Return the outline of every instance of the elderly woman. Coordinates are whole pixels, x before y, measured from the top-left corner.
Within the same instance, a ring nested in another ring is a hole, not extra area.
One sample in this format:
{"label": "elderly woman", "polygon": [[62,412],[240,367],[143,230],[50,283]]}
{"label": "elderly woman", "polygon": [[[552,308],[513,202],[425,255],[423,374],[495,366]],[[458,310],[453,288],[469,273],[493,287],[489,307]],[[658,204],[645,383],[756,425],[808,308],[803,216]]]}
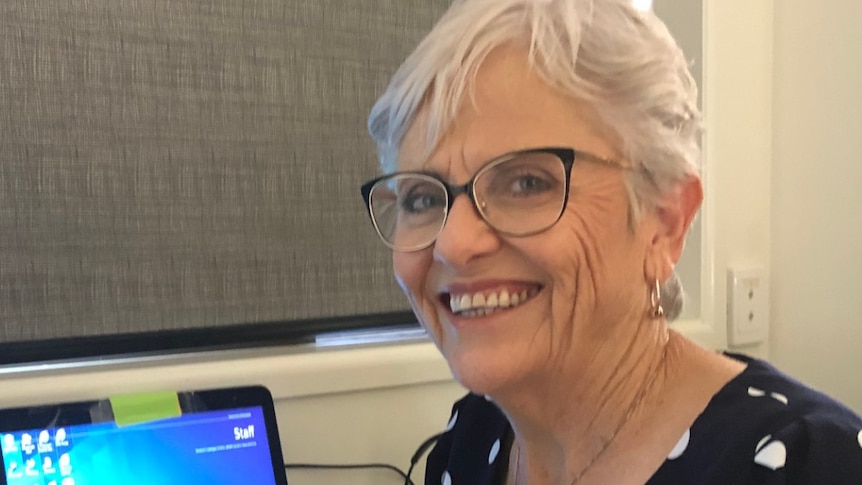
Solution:
{"label": "elderly woman", "polygon": [[633,9],[630,0],[464,0],[456,2],[400,69],[372,111],[369,122],[386,174],[362,186],[374,227],[393,253],[394,271],[419,320],[445,357],[454,375],[471,393],[455,405],[447,430],[429,456],[426,479],[428,484],[693,484],[862,483],[862,421],[847,408],[785,376],[762,360],[704,350],[667,326],[681,308],[681,290],[673,273],[688,229],[703,198],[698,171],[700,124],[695,87],[680,49],[656,16]]}

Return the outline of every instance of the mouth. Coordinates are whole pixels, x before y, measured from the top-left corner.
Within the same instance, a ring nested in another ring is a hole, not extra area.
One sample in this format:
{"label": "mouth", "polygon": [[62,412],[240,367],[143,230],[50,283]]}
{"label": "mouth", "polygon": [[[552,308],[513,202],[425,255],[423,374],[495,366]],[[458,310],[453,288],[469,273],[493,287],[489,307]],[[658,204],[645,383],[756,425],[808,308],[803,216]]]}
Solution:
{"label": "mouth", "polygon": [[537,295],[542,288],[538,285],[529,286],[502,288],[495,290],[478,291],[469,293],[463,292],[443,293],[440,297],[443,304],[447,306],[454,315],[467,318],[484,316],[512,309],[522,305]]}

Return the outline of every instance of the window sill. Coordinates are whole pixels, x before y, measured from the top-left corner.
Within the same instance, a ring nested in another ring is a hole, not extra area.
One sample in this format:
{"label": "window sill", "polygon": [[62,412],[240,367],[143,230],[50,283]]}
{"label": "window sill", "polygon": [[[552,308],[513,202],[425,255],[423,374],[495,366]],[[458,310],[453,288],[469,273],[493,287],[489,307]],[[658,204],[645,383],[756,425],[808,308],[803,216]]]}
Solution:
{"label": "window sill", "polygon": [[374,344],[364,343],[336,344],[331,339],[308,345],[125,358],[46,364],[11,366],[0,369],[0,385],[4,390],[4,405],[9,406],[99,398],[118,394],[168,389],[187,390],[256,384],[267,386],[276,400],[452,380],[448,365],[428,338],[402,337],[395,339],[376,339]]}

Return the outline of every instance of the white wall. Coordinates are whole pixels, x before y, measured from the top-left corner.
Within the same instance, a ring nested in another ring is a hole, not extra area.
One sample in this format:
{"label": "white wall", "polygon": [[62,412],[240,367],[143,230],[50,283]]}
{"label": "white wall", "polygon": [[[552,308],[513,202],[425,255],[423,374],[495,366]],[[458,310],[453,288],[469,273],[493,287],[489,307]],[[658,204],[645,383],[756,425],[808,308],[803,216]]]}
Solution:
{"label": "white wall", "polygon": [[776,0],[775,11],[772,195],[772,318],[771,359],[779,365],[804,380],[838,397],[858,411],[862,411],[862,273],[862,102],[862,32],[858,25],[862,14],[862,0]]}
{"label": "white wall", "polygon": [[715,244],[714,277],[715,323],[726,324],[726,272],[729,267],[767,264],[770,287],[770,336],[766,343],[732,349],[766,358],[794,376],[840,399],[858,412],[862,412],[862,380],[857,375],[862,366],[862,216],[862,137],[859,133],[862,117],[862,54],[862,32],[855,23],[862,15],[860,0],[831,0],[822,3],[805,0],[705,0],[707,26],[705,91],[707,137],[707,202],[716,212],[706,238]]}
{"label": "white wall", "polygon": [[[713,245],[712,280],[703,286],[712,289],[715,310],[710,318],[718,328],[726,329],[727,319],[727,272],[730,267],[757,265],[769,266],[770,257],[770,186],[772,151],[772,77],[773,13],[771,0],[705,0],[705,39],[704,110],[706,131],[704,173],[706,186],[705,199],[706,212],[704,242]],[[763,358],[768,355],[768,342],[757,345],[732,349]]]}

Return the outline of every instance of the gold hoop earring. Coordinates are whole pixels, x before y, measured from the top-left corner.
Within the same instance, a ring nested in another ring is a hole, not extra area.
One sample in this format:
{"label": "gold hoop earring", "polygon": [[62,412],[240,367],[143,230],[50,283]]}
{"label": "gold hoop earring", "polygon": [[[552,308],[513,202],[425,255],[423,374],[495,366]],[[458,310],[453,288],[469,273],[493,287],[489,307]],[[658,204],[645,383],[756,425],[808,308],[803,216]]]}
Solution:
{"label": "gold hoop earring", "polygon": [[655,279],[654,287],[649,289],[650,307],[650,313],[653,318],[660,318],[664,316],[664,310],[661,304],[661,291],[659,279]]}

